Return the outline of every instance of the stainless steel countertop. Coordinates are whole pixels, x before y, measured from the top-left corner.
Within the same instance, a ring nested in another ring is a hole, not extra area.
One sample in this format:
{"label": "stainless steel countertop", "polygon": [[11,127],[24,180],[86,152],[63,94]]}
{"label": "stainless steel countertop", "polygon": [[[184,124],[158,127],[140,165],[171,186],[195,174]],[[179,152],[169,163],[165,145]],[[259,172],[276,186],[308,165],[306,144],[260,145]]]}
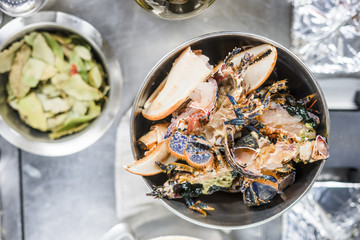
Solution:
{"label": "stainless steel countertop", "polygon": [[[290,47],[291,5],[289,1],[279,0],[218,0],[202,14],[194,18],[182,21],[167,21],[154,17],[140,8],[133,0],[109,0],[105,1],[87,0],[59,0],[49,9],[61,11],[75,15],[87,21],[97,28],[112,47],[120,63],[125,80],[122,103],[119,116],[123,115],[131,105],[137,91],[146,75],[160,58],[181,43],[196,36],[210,32],[232,30],[254,33],[270,38],[282,44],[286,47]],[[22,202],[18,211],[22,214],[22,226],[18,229],[19,233],[15,238],[10,237],[5,239],[47,240],[78,239],[98,239],[118,221],[115,214],[114,171],[115,147],[115,131],[119,118],[109,131],[96,143],[87,149],[76,154],[64,157],[49,158],[37,156],[23,151],[14,151],[13,157],[15,162],[19,162],[21,173],[20,179],[21,183],[20,189]],[[341,112],[334,112],[331,116],[338,116],[333,124],[339,124],[335,128],[342,125],[343,121],[347,121],[349,128],[358,126],[355,120],[360,118],[359,113],[352,112],[344,118]],[[342,148],[350,149],[343,161],[349,165],[354,165],[352,160],[358,159],[360,152],[346,145],[346,141],[333,147],[339,148],[334,155],[340,157]],[[348,128],[352,141],[359,142],[359,136]],[[0,149],[11,147],[0,138]],[[342,130],[334,130],[335,134],[343,134]]]}

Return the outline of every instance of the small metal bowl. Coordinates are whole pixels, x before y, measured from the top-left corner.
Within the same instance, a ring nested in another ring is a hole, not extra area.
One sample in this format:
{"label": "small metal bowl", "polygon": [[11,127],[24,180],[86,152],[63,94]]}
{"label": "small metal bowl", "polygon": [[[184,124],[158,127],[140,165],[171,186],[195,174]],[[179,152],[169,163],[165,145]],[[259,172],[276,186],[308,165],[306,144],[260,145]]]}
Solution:
{"label": "small metal bowl", "polygon": [[[329,114],[323,94],[310,71],[296,56],[284,47],[277,43],[266,38],[250,34],[235,32],[221,32],[200,36],[181,45],[172,51],[159,61],[147,76],[134,102],[131,124],[132,147],[135,159],[142,158],[143,152],[136,143],[137,139],[148,131],[152,122],[144,118],[141,113],[142,107],[150,95],[163,80],[171,68],[174,61],[187,46],[191,46],[192,49],[201,49],[205,55],[210,58],[211,64],[215,64],[220,60],[224,59],[228,53],[236,47],[247,45],[252,45],[254,46],[266,43],[274,45],[278,51],[278,58],[276,67],[279,79],[288,79],[288,85],[291,92],[295,97],[299,98],[313,93],[317,93],[318,100],[314,107],[320,114],[319,118],[321,122],[318,133],[328,138],[329,130]],[[238,229],[255,226],[269,221],[279,216],[297,202],[311,187],[324,164],[324,160],[310,164],[299,164],[296,169],[296,179],[294,184],[285,189],[282,195],[277,195],[270,203],[257,207],[249,207],[244,204],[240,193],[232,193],[218,192],[208,196],[202,196],[198,198],[216,209],[205,216],[187,209],[183,201],[177,200],[160,199],[162,203],[175,214],[189,221],[206,227],[222,229]],[[162,185],[166,179],[162,174],[144,178],[148,187]]]}
{"label": "small metal bowl", "polygon": [[19,117],[17,112],[10,108],[6,101],[7,96],[5,86],[8,81],[5,75],[0,75],[0,133],[2,137],[17,147],[24,150],[35,154],[47,156],[61,156],[71,154],[84,149],[98,140],[108,129],[117,115],[120,104],[122,85],[122,77],[120,67],[108,44],[94,27],[88,23],[74,16],[60,12],[40,12],[30,17],[22,18],[17,18],[11,21],[0,29],[0,50],[6,48],[13,42],[27,34],[33,31],[52,31],[77,34],[85,39],[91,46],[95,54],[95,58],[102,64],[107,75],[107,81],[110,88],[108,96],[108,101],[103,105],[101,115],[93,121],[82,131],[54,140],[49,139],[48,134],[33,129],[25,124]]}

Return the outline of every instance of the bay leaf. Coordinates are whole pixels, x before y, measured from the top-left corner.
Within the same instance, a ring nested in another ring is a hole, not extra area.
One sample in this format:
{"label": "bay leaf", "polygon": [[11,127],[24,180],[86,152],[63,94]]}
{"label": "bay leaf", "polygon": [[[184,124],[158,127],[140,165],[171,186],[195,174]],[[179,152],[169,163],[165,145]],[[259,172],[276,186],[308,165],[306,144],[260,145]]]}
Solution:
{"label": "bay leaf", "polygon": [[51,36],[49,33],[44,32],[43,34],[45,38],[48,45],[49,45],[52,50],[54,54],[57,58],[64,59],[64,54],[62,49],[59,43],[53,38]]}
{"label": "bay leaf", "polygon": [[94,87],[96,88],[100,88],[101,84],[102,86],[103,79],[100,71],[97,65],[95,65],[89,72],[88,74],[89,84]]}
{"label": "bay leaf", "polygon": [[35,87],[37,86],[44,71],[46,64],[42,61],[35,58],[29,58],[27,62],[26,62],[22,71],[22,82],[29,86],[30,87]]}
{"label": "bay leaf", "polygon": [[24,38],[25,42],[30,46],[33,46],[34,41],[36,36],[37,36],[38,32],[33,32],[29,34],[27,34]]}
{"label": "bay leaf", "polygon": [[13,64],[12,64],[9,76],[9,85],[14,94],[17,98],[20,98],[26,95],[30,90],[30,86],[28,85],[22,81],[22,72],[25,64],[28,60],[31,54],[31,49],[28,45],[24,44],[18,52],[16,53]]}
{"label": "bay leaf", "polygon": [[79,131],[86,127],[89,123],[88,122],[99,116],[101,112],[101,106],[96,105],[93,100],[92,102],[91,100],[88,112],[86,115],[78,116],[78,114],[70,111],[66,120],[64,124],[57,128],[57,129],[48,135],[52,139],[58,138],[65,135],[71,134],[75,132]]}
{"label": "bay leaf", "polygon": [[90,50],[85,47],[80,45],[76,45],[74,48],[74,50],[77,54],[80,57],[84,60],[90,61],[92,58],[92,56]]}
{"label": "bay leaf", "polygon": [[52,114],[56,114],[70,110],[71,106],[68,102],[60,97],[50,98],[49,98],[44,94],[40,94],[40,92],[37,96],[41,103],[44,110],[44,111],[54,113]]}
{"label": "bay leaf", "polygon": [[32,55],[33,57],[43,61],[51,65],[54,65],[55,57],[53,52],[49,46],[48,45],[45,39],[42,34],[37,34],[34,40],[33,44],[33,48]]}
{"label": "bay leaf", "polygon": [[23,46],[24,42],[23,38],[22,40],[15,42],[7,49],[4,50],[0,52],[0,73],[4,73],[10,71],[15,55],[16,51],[17,51]]}
{"label": "bay leaf", "polygon": [[51,78],[56,75],[58,71],[55,67],[48,64],[46,64],[46,65],[41,76],[40,80],[47,80]]}
{"label": "bay leaf", "polygon": [[94,100],[98,100],[102,98],[103,94],[97,89],[85,83],[79,74],[74,74],[76,75],[71,76],[68,80],[60,84],[59,87],[60,88],[67,94],[79,100],[89,100],[87,101]]}
{"label": "bay leaf", "polygon": [[20,117],[25,123],[33,128],[43,131],[47,131],[47,119],[43,110],[42,105],[40,101],[34,92],[31,92],[31,93],[24,97],[18,100],[18,110]]}

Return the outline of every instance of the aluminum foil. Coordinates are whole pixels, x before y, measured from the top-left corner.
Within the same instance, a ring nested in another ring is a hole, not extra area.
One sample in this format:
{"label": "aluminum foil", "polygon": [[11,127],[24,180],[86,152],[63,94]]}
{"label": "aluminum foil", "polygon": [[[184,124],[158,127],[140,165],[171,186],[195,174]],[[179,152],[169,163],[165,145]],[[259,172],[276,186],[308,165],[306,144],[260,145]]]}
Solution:
{"label": "aluminum foil", "polygon": [[351,74],[360,76],[360,0],[293,0],[293,20],[291,28],[292,49],[310,68],[316,74],[326,75],[330,74],[345,75]]}
{"label": "aluminum foil", "polygon": [[360,184],[351,184],[354,186],[345,186],[338,182],[328,182],[328,186],[319,187],[314,187],[303,199],[284,215],[283,220],[283,239],[301,240],[305,239],[310,240],[341,240],[360,239]]}

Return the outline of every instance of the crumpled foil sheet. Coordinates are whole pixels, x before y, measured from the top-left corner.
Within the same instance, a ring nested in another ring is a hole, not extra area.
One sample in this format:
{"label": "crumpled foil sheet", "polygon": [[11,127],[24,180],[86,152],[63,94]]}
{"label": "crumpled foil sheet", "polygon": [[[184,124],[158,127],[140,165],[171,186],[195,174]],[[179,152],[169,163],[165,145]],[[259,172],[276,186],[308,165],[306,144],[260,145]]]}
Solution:
{"label": "crumpled foil sheet", "polygon": [[297,204],[283,216],[283,228],[282,239],[303,240],[303,239],[312,240],[351,240],[360,239],[360,185],[355,188],[339,188],[315,187]]}
{"label": "crumpled foil sheet", "polygon": [[360,75],[360,0],[293,0],[293,20],[291,28],[292,50],[309,66],[313,73],[323,75],[333,74],[342,75],[352,74],[353,75]]}

